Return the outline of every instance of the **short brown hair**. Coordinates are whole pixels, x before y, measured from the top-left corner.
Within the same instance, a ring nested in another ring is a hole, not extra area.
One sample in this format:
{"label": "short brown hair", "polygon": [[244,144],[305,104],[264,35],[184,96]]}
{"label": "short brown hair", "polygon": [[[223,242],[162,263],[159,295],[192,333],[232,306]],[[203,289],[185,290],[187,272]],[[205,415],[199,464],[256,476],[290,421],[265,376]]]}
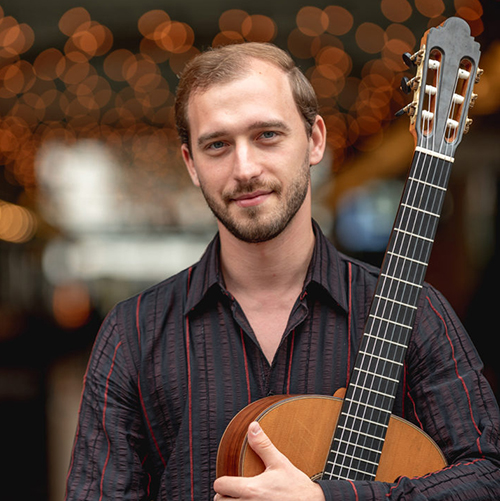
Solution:
{"label": "short brown hair", "polygon": [[181,75],[176,95],[175,106],[175,117],[177,130],[182,143],[187,144],[190,149],[190,134],[187,113],[187,109],[189,98],[194,92],[206,90],[213,85],[230,82],[244,75],[249,70],[248,59],[256,59],[271,63],[281,69],[288,75],[294,99],[298,109],[304,120],[307,132],[311,133],[318,111],[317,97],[312,86],[305,76],[298,68],[289,54],[273,44],[265,43],[248,42],[248,43],[228,45],[206,51],[198,55],[188,62]]}

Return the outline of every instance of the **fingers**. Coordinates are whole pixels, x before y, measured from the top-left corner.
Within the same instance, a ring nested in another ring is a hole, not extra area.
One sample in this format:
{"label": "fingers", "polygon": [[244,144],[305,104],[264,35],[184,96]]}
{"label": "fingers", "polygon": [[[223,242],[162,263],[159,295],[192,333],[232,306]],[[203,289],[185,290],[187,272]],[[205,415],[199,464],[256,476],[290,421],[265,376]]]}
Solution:
{"label": "fingers", "polygon": [[237,499],[241,497],[243,492],[247,489],[249,479],[245,477],[234,477],[224,476],[216,479],[213,485],[215,493],[217,493],[214,499],[215,501],[219,501],[225,499],[235,498]]}
{"label": "fingers", "polygon": [[253,422],[249,425],[248,432],[248,442],[250,446],[254,451],[262,460],[267,469],[281,462],[284,456],[279,451],[273,444],[269,438],[261,428],[258,422]]}

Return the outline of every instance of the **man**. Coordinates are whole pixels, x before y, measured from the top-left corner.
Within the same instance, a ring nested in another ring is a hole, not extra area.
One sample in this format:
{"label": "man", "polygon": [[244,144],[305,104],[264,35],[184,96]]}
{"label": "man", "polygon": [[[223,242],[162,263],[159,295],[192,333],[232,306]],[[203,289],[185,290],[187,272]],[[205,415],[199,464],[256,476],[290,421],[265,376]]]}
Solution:
{"label": "man", "polygon": [[395,479],[395,483],[338,480],[314,482],[282,456],[256,422],[249,425],[248,442],[267,467],[263,474],[253,477],[215,477],[217,446],[230,419],[250,402],[272,394],[330,394],[347,385],[378,275],[375,269],[339,254],[311,219],[310,167],[323,159],[326,132],[312,88],[286,53],[271,45],[249,43],[209,51],[194,59],[185,70],[177,92],[176,117],[182,144],[182,155],[192,180],[201,189],[218,222],[219,231],[198,264],[114,307],[100,330],[86,374],[79,421],[68,479],[68,499],[161,499],[178,500],[229,499],[264,500],[500,499],[499,411],[491,391],[481,373],[481,362],[456,316],[440,294],[425,284],[393,411],[432,434],[451,466],[426,477]]}

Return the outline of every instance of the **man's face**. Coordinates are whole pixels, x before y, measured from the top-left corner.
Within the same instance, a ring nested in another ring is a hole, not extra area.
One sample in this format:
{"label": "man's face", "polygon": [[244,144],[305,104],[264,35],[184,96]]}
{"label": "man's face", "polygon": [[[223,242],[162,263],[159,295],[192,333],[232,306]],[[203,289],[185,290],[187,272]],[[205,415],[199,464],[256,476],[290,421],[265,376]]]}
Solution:
{"label": "man's face", "polygon": [[221,232],[225,228],[240,240],[253,243],[267,241],[277,236],[287,227],[299,210],[309,210],[309,204],[304,204],[304,200],[309,196],[310,165],[321,160],[323,147],[315,147],[315,131],[312,138],[308,137],[304,123],[294,101],[287,76],[280,70],[269,63],[253,60],[250,72],[239,79],[192,95],[188,104],[188,115],[191,137],[191,156],[186,145],[182,146],[183,157],[194,183],[200,187],[210,208],[218,219]]}

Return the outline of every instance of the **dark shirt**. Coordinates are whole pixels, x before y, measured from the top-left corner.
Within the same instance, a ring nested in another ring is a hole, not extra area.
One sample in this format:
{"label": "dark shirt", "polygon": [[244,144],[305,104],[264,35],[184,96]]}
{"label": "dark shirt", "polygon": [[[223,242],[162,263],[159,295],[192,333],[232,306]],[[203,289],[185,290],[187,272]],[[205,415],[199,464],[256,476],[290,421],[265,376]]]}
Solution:
{"label": "dark shirt", "polygon": [[[115,307],[101,325],[86,373],[78,426],[68,479],[68,500],[162,499],[187,501],[212,499],[218,443],[231,418],[250,402],[272,394],[331,394],[348,383],[377,279],[377,270],[337,252],[315,224],[316,244],[304,287],[293,308],[280,345],[271,364],[266,359],[240,305],[225,288],[219,265],[219,239],[215,238],[197,264]],[[434,438],[451,465],[446,469],[421,478],[402,478],[396,484],[340,480],[321,482],[327,500],[410,499],[500,499],[499,410],[481,370],[481,361],[453,310],[440,294],[426,284],[422,292],[419,310],[405,361],[404,376],[398,388],[393,412],[422,428]]]}

